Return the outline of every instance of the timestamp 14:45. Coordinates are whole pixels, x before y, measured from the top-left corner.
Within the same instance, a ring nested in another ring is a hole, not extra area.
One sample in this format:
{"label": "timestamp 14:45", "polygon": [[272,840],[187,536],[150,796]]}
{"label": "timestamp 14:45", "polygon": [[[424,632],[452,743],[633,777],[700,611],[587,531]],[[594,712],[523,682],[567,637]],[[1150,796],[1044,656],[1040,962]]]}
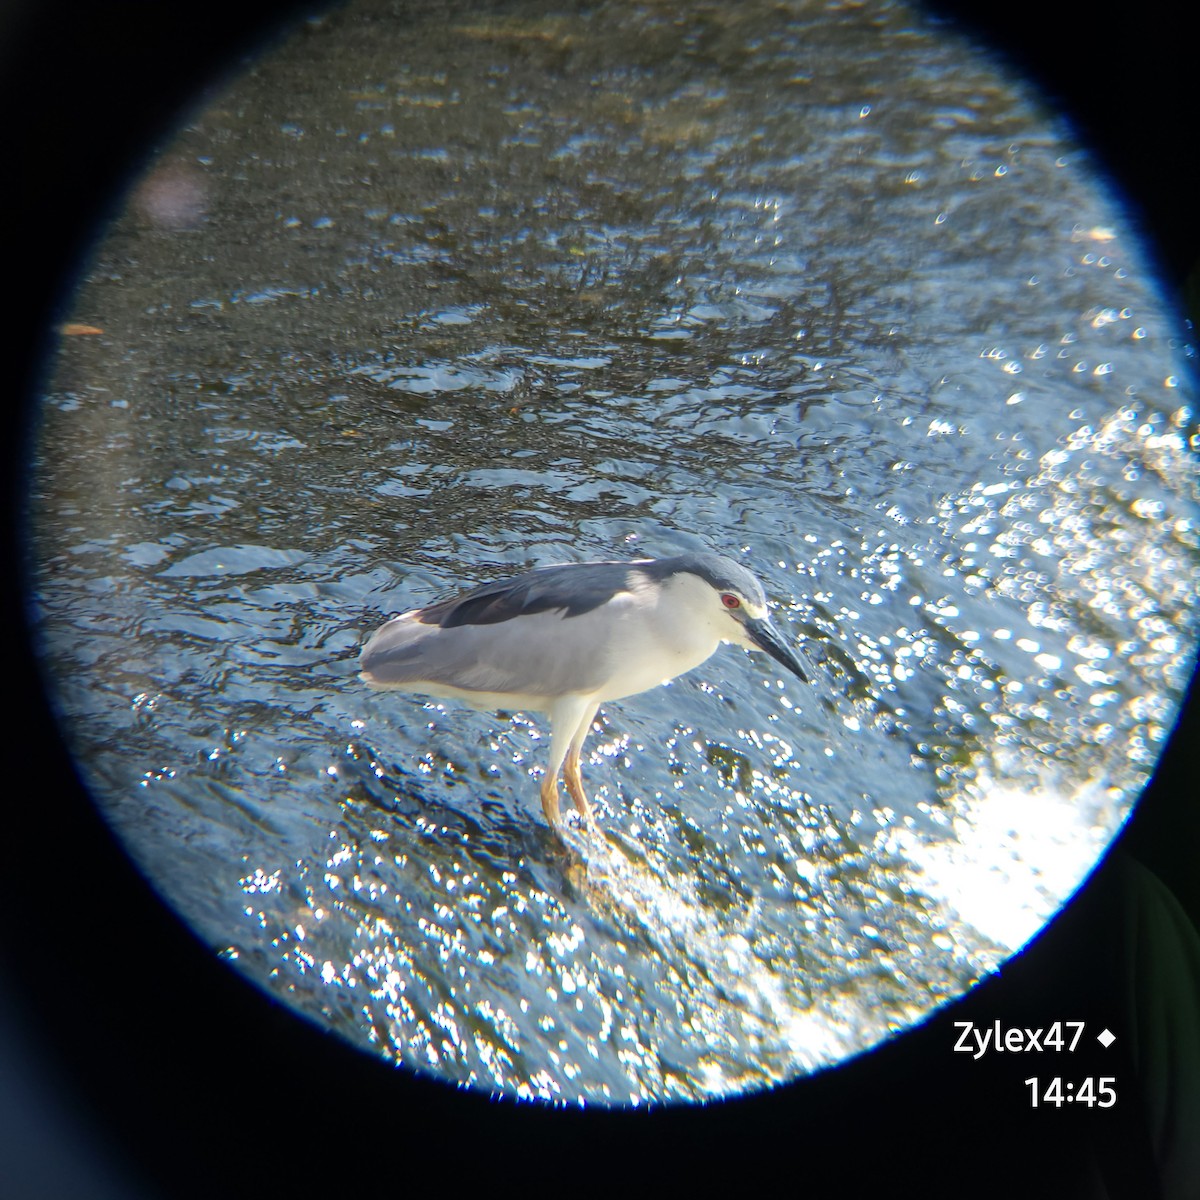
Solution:
{"label": "timestamp 14:45", "polygon": [[1089,1108],[1093,1107],[1108,1108],[1116,1104],[1115,1077],[1087,1077],[1077,1083],[1057,1077],[1044,1081],[1035,1076],[1022,1081],[1030,1090],[1031,1107],[1048,1106],[1060,1107],[1064,1104],[1074,1104]]}

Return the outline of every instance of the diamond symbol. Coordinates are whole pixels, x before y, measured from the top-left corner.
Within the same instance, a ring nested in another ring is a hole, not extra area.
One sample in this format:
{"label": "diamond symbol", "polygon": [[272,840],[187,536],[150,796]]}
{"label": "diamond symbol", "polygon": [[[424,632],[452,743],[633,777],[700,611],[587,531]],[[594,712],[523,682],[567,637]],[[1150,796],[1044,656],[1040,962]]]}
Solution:
{"label": "diamond symbol", "polygon": [[1101,1033],[1097,1035],[1097,1040],[1101,1043],[1103,1047],[1108,1048],[1117,1038],[1106,1027]]}

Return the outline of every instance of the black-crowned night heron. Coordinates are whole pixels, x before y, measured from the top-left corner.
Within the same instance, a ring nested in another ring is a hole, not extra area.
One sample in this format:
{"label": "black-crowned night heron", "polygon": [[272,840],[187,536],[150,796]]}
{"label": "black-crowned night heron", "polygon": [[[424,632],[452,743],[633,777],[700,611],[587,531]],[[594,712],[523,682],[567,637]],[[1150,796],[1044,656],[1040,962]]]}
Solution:
{"label": "black-crowned night heron", "polygon": [[558,777],[560,769],[576,807],[585,819],[591,817],[580,769],[580,751],[600,705],[650,689],[702,664],[723,641],[762,650],[802,680],[807,680],[801,663],[770,622],[764,590],[757,577],[732,559],[711,553],[695,553],[654,560],[579,563],[542,567],[391,618],[368,640],[361,653],[361,678],[373,687],[458,699],[476,708],[548,713],[551,729],[549,763],[541,788],[542,807],[551,826],[559,825]]}

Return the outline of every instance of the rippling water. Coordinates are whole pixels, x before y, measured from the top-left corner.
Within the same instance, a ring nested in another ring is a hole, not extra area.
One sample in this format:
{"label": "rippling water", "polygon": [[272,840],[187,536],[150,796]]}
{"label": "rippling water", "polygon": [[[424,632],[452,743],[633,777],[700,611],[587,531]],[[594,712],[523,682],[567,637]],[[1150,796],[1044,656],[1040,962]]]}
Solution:
{"label": "rippling water", "polygon": [[[759,4],[677,7],[615,3],[577,14],[516,5],[503,17],[364,1],[308,26],[197,114],[135,189],[80,282],[73,322],[49,389],[32,483],[33,608],[51,686],[97,802],[159,890],[236,970],[356,1045],[442,1077],[524,1096],[621,1104],[722,1094],[790,1078],[860,1052],[961,993],[1035,933],[1102,855],[1149,776],[1193,666],[1197,570],[1194,382],[1187,348],[1127,217],[1065,125],[995,63],[907,8]],[[815,667],[810,688],[731,647],[671,685],[603,709],[584,764],[602,832],[551,837],[536,798],[547,733],[537,719],[367,692],[356,677],[357,648],[386,615],[530,565],[705,548],[738,555],[763,577],[780,627]]]}

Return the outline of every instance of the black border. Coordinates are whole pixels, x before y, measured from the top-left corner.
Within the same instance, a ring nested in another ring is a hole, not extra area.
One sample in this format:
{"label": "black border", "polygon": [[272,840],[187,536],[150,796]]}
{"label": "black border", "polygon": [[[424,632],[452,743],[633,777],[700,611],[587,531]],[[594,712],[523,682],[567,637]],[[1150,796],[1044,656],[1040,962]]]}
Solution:
{"label": "black border", "polygon": [[[5,910],[0,933],[0,1193],[19,1195],[196,1197],[449,1188],[628,1191],[838,1186],[842,1194],[1102,1196],[1149,1200],[1161,1193],[1144,1090],[1155,1085],[1132,1055],[1155,977],[1130,976],[1130,909],[1152,873],[1181,904],[1193,936],[1200,925],[1200,826],[1192,752],[1199,734],[1193,694],[1152,785],[1114,852],[1060,919],[1005,970],[927,1026],[839,1070],[763,1096],[704,1107],[637,1113],[558,1111],[494,1101],[400,1073],[354,1053],[244,984],[158,902],[83,794],[56,733],[23,631],[15,521],[5,525],[5,653],[11,714],[3,829]],[[213,0],[201,6],[145,2],[16,0],[0,10],[0,111],[4,117],[8,308],[7,509],[19,514],[24,416],[74,264],[149,146],[167,133],[203,86],[305,11],[281,0]],[[997,45],[1069,112],[1138,211],[1168,288],[1182,293],[1198,256],[1186,63],[1193,55],[1181,5],[1145,4],[1110,15],[1056,0],[937,4],[947,19]],[[1113,1113],[1032,1111],[1015,1100],[1025,1064],[996,1056],[979,1061],[951,1052],[955,1019],[1037,1026],[1068,1017],[1108,1024],[1122,1036],[1102,1071],[1120,1076],[1123,1098]],[[62,937],[59,879],[93,898],[94,938]],[[48,809],[58,842],[52,862],[40,856]],[[121,944],[160,947],[153,963],[122,955]],[[1190,1075],[1173,1083],[1194,1095],[1200,1080]],[[1181,1014],[1193,1037],[1200,1013]]]}

